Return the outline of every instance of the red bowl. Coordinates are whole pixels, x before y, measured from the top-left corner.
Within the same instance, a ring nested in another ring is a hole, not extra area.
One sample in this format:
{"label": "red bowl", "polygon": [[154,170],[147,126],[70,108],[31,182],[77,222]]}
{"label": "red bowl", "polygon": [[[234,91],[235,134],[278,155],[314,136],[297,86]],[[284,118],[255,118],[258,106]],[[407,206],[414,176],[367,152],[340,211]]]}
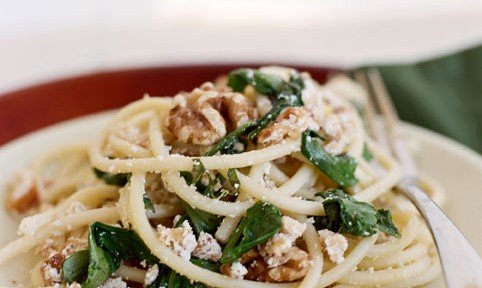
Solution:
{"label": "red bowl", "polygon": [[[0,96],[0,145],[34,130],[65,120],[101,111],[120,107],[141,97],[146,93],[153,95],[172,95],[182,90],[189,90],[206,81],[213,80],[218,76],[238,67],[255,67],[260,65],[241,65],[211,65],[162,67],[109,71],[95,73],[69,78],[32,86]],[[315,79],[324,82],[333,69],[309,67],[295,67],[300,70],[310,72]]]}

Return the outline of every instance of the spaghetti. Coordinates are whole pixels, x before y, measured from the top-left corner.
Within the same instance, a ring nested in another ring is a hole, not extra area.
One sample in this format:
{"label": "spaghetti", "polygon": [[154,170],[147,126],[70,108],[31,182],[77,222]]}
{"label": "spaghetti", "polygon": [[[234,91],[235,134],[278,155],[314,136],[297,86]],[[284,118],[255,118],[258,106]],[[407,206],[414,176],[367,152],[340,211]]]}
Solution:
{"label": "spaghetti", "polygon": [[[263,67],[258,70],[242,69],[234,71],[214,84],[206,83],[190,92],[183,92],[173,97],[145,97],[121,109],[108,125],[103,136],[90,146],[65,147],[43,156],[25,170],[12,177],[6,200],[8,209],[24,216],[19,228],[20,238],[0,249],[0,266],[13,257],[34,250],[39,256],[38,264],[31,269],[32,287],[298,287],[406,287],[423,286],[438,277],[440,269],[433,242],[417,211],[409,201],[392,190],[400,179],[400,166],[383,148],[366,136],[361,114],[352,102],[363,103],[365,93],[357,84],[341,75],[321,86],[307,74],[280,67]],[[445,198],[434,180],[423,178],[428,193],[442,205]]]}

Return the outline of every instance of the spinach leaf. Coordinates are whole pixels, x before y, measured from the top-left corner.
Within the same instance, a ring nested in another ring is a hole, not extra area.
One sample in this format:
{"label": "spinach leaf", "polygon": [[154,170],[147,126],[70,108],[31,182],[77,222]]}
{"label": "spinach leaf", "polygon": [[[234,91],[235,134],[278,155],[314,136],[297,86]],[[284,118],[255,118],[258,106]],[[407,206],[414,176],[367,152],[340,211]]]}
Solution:
{"label": "spinach leaf", "polygon": [[102,171],[96,168],[93,168],[94,174],[95,172],[96,177],[104,181],[106,184],[110,185],[114,185],[122,187],[126,185],[129,180],[131,173],[122,173],[114,174]]}
{"label": "spinach leaf", "polygon": [[87,275],[89,262],[89,250],[82,250],[77,252],[66,258],[62,265],[62,277],[67,283],[71,283],[75,282],[82,283],[85,279]]}
{"label": "spinach leaf", "polygon": [[242,142],[241,137],[257,126],[257,121],[251,121],[242,125],[235,130],[231,132],[225,137],[210,149],[204,156],[212,156],[218,153],[225,154],[234,154],[238,152],[234,147],[237,142]]}
{"label": "spinach leaf", "polygon": [[284,85],[283,79],[277,76],[264,73],[251,69],[239,69],[233,71],[229,73],[228,86],[232,88],[235,92],[240,92],[242,93],[247,85],[251,85],[258,93],[272,97],[273,97],[280,92]]}
{"label": "spinach leaf", "polygon": [[85,255],[79,255],[79,253],[85,254],[87,252],[77,252],[70,261],[65,261],[62,267],[62,274],[75,279],[76,281],[82,278],[87,278],[82,286],[88,288],[95,288],[108,279],[119,267],[122,260],[145,260],[148,265],[154,264],[160,261],[150,251],[143,241],[134,231],[123,228],[112,226],[98,222],[95,222],[89,226],[89,243],[88,262]]}
{"label": "spinach leaf", "polygon": [[233,233],[230,237],[224,249],[220,262],[224,264],[234,262],[244,254],[254,247],[267,241],[277,233],[281,228],[281,211],[275,206],[267,202],[259,201],[248,209],[245,216]]}
{"label": "spinach leaf", "polygon": [[197,236],[199,236],[200,232],[204,232],[212,234],[214,233],[222,220],[222,217],[210,213],[202,210],[193,208],[187,203],[181,200],[181,204],[182,204],[187,214]]}
{"label": "spinach leaf", "polygon": [[[197,282],[192,283],[189,279],[179,274],[165,265],[158,263],[159,270],[159,274],[155,281],[147,286],[146,288],[168,287],[169,288],[175,287],[188,288],[207,288],[203,283]],[[192,258],[191,261],[194,264],[203,268],[208,269],[212,271],[219,272],[219,265],[209,262],[209,261]]]}
{"label": "spinach leaf", "polygon": [[[195,159],[193,162],[193,166],[192,173],[187,171],[181,171],[181,175],[185,180],[188,185],[194,185],[197,191],[202,194],[211,198],[220,198],[229,194],[235,194],[239,191],[232,185],[230,185],[234,187],[229,187],[226,179],[223,175],[219,173],[215,174],[208,171],[199,159]],[[239,183],[235,186],[239,188]],[[233,177],[229,178],[234,181]],[[236,191],[230,191],[229,189],[234,190]],[[236,184],[230,182],[229,184]],[[208,181],[202,181],[203,179]],[[230,189],[224,188],[226,187]]]}
{"label": "spinach leaf", "polygon": [[289,82],[285,83],[281,88],[278,94],[274,96],[273,102],[273,106],[271,110],[267,112],[264,116],[256,121],[256,127],[248,134],[248,138],[253,141],[256,137],[270,122],[275,120],[280,114],[283,110],[289,107],[294,107],[303,106],[302,95],[302,91],[304,87],[304,83],[300,75],[296,73],[293,73],[290,78]]}
{"label": "spinach leaf", "polygon": [[148,194],[144,194],[143,196],[143,200],[145,208],[147,211],[151,211],[153,213],[155,212],[155,208],[152,202],[148,196],[146,195]]}
{"label": "spinach leaf", "polygon": [[341,190],[337,189],[335,190],[329,190],[320,194],[324,199],[323,205],[326,215],[315,217],[315,226],[317,230],[324,229],[328,229],[334,232],[356,236],[361,236],[366,237],[375,234],[379,230],[398,237],[401,236],[392,221],[390,211],[380,209],[376,210],[373,206],[368,203],[358,201]]}
{"label": "spinach leaf", "polygon": [[236,173],[236,169],[232,168],[230,168],[227,173],[230,185],[237,191],[239,191],[240,186],[240,182]]}
{"label": "spinach leaf", "polygon": [[369,149],[367,144],[365,142],[364,144],[362,156],[366,161],[371,161],[373,158],[374,157],[372,153]]}
{"label": "spinach leaf", "polygon": [[324,140],[321,136],[314,131],[307,129],[302,135],[301,153],[321,171],[327,175],[331,179],[335,182],[344,187],[349,187],[354,185],[358,182],[355,177],[355,171],[357,164],[356,160],[348,155],[334,156],[330,155],[322,146],[319,141],[319,139]]}
{"label": "spinach leaf", "polygon": [[192,182],[193,183],[198,183],[202,178],[204,174],[205,172],[206,174],[206,169],[202,162],[198,159],[194,159],[193,162]]}
{"label": "spinach leaf", "polygon": [[215,272],[219,272],[220,270],[220,264],[196,258],[191,258],[190,262],[191,261],[194,264],[202,268]]}
{"label": "spinach leaf", "polygon": [[244,136],[253,141],[262,129],[263,130],[270,122],[274,121],[285,108],[290,107],[303,105],[301,94],[304,87],[303,80],[298,73],[293,73],[288,82],[283,81],[280,77],[260,72],[256,70],[248,69],[239,69],[229,73],[228,85],[236,92],[243,92],[247,85],[252,85],[257,92],[261,94],[266,95],[272,100],[273,106],[271,110],[260,119],[246,123],[230,133],[205,154],[205,156],[212,156],[218,153],[225,154],[233,154],[237,152],[234,148],[235,143],[241,142]]}

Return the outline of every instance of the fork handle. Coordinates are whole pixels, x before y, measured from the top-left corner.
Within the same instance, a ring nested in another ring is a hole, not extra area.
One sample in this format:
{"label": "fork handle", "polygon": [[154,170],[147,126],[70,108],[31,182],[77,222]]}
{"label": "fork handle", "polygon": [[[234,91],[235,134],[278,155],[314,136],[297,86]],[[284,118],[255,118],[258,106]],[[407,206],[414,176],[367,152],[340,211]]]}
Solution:
{"label": "fork handle", "polygon": [[439,252],[440,259],[444,272],[444,277],[448,288],[469,288],[482,287],[482,261],[480,257],[461,232],[440,208],[418,187],[416,179],[405,179],[399,184],[398,188],[404,192],[416,206],[421,213],[427,224],[433,236]]}

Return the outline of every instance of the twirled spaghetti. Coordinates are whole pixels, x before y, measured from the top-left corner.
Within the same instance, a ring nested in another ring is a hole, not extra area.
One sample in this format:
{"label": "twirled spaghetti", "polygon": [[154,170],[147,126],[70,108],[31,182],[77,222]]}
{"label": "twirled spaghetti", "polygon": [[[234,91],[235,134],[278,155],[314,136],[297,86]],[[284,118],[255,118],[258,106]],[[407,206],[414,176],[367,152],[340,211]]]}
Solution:
{"label": "twirled spaghetti", "polygon": [[[0,249],[0,264],[4,265],[12,257],[34,250],[40,256],[38,264],[31,270],[31,286],[103,287],[411,287],[424,285],[434,280],[440,273],[437,255],[428,231],[414,207],[402,196],[392,191],[400,178],[400,169],[396,161],[378,144],[367,137],[362,118],[351,101],[364,100],[364,91],[349,79],[339,76],[321,86],[307,74],[280,67],[263,67],[258,70],[244,69],[234,71],[214,84],[206,83],[190,92],[183,92],[174,97],[145,97],[121,109],[108,125],[102,137],[90,146],[65,147],[43,156],[12,178],[6,201],[8,209],[26,216],[18,227],[21,237]],[[428,178],[423,180],[429,194],[441,203],[444,199],[439,187]]]}

